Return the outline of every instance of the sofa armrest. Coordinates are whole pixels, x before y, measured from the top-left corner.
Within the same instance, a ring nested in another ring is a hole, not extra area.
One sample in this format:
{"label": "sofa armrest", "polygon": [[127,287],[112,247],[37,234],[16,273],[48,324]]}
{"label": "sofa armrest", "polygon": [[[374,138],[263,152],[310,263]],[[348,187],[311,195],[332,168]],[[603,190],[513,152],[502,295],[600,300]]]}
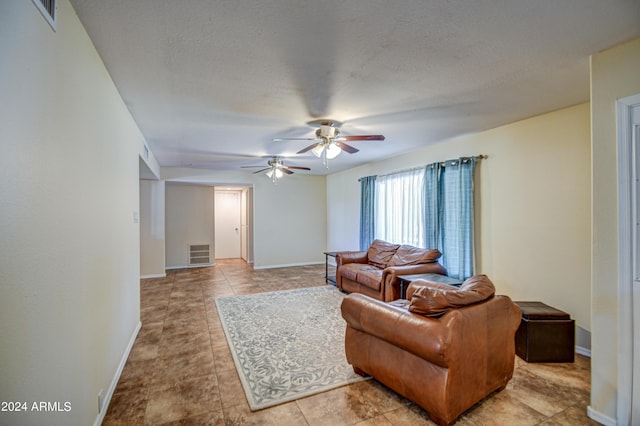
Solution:
{"label": "sofa armrest", "polygon": [[443,266],[436,262],[431,262],[431,263],[412,265],[404,265],[387,267],[383,270],[382,279],[382,284],[384,288],[383,300],[390,301],[400,298],[399,280],[398,277],[402,275],[407,275],[429,273],[434,273],[444,275],[446,275],[446,270]]}
{"label": "sofa armrest", "polygon": [[347,251],[345,252],[338,252],[336,255],[336,262],[338,267],[345,264],[352,263],[363,263],[363,264],[367,263],[368,258],[367,257],[367,251]]}
{"label": "sofa armrest", "polygon": [[442,367],[447,367],[447,356],[446,351],[450,349],[450,330],[442,324],[442,320],[413,314],[404,308],[391,305],[359,293],[352,293],[344,298],[341,307],[342,316],[350,327],[388,342]]}
{"label": "sofa armrest", "polygon": [[395,282],[398,276],[403,275],[419,274],[428,273],[434,273],[444,275],[446,275],[446,271],[443,266],[436,262],[421,264],[413,265],[407,265],[391,266],[384,269],[383,274],[383,280],[387,276]]}
{"label": "sofa armrest", "polygon": [[336,286],[341,290],[343,289],[342,284],[342,277],[340,272],[340,268],[344,265],[351,263],[357,263],[366,264],[368,259],[367,255],[367,251],[345,251],[336,253]]}

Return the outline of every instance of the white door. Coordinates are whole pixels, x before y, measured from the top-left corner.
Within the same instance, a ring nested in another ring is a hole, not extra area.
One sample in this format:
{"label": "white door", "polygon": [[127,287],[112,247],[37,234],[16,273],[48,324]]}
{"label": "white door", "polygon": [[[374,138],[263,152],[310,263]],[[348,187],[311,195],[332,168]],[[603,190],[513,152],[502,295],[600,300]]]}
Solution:
{"label": "white door", "polygon": [[241,258],[241,191],[221,191],[215,190],[215,259]]}

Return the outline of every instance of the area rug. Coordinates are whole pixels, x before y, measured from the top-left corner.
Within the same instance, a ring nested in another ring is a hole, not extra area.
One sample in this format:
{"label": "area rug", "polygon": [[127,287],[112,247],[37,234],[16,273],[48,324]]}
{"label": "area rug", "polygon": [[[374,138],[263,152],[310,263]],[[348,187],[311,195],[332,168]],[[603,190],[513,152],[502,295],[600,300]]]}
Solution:
{"label": "area rug", "polygon": [[251,410],[258,410],[318,393],[365,379],[354,373],[352,367],[347,363],[344,348],[345,323],[340,312],[340,305],[344,296],[336,287],[324,286],[219,298],[215,300],[220,318]]}

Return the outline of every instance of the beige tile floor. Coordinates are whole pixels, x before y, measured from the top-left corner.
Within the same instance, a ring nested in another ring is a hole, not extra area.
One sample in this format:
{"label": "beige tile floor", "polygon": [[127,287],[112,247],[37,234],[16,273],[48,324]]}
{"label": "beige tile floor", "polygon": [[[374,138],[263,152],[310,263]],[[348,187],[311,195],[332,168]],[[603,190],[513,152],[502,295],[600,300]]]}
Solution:
{"label": "beige tile floor", "polygon": [[[255,271],[241,260],[218,260],[215,267],[170,271],[164,279],[141,280],[141,320],[143,324],[115,391],[103,424],[108,425],[397,425],[431,425],[427,412],[373,380],[357,383],[256,412],[250,411],[218,318],[214,301],[215,297],[324,285],[324,265],[286,268]],[[514,375],[506,389],[483,400],[461,417],[456,425],[598,425],[586,416],[590,387],[590,359],[577,354],[575,363],[559,364],[528,364],[517,357]]]}

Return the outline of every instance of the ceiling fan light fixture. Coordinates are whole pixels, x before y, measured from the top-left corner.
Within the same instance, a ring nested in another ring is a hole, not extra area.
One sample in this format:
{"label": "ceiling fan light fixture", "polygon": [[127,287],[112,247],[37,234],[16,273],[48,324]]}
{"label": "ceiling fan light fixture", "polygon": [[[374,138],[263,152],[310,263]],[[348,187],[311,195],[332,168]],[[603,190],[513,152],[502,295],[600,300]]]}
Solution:
{"label": "ceiling fan light fixture", "polygon": [[385,140],[384,135],[377,134],[373,135],[354,135],[340,136],[341,132],[337,127],[342,124],[334,120],[324,119],[319,119],[308,122],[307,124],[316,127],[315,138],[285,138],[273,139],[278,141],[289,140],[305,140],[314,142],[297,152],[297,154],[303,154],[311,151],[313,155],[321,159],[326,168],[328,168],[328,161],[337,157],[343,151],[352,154],[356,153],[360,150],[345,142],[358,141],[381,141]]}
{"label": "ceiling fan light fixture", "polygon": [[330,125],[324,124],[326,125],[321,125],[319,129],[315,132],[318,137],[333,138],[337,136],[339,132],[336,128],[331,125]]}
{"label": "ceiling fan light fixture", "polygon": [[324,144],[318,143],[311,151],[315,156],[319,158],[321,156],[324,149]]}
{"label": "ceiling fan light fixture", "polygon": [[332,143],[330,144],[329,144],[326,150],[326,155],[327,159],[332,159],[339,155],[340,154],[342,150],[340,147],[333,143]]}
{"label": "ceiling fan light fixture", "polygon": [[275,167],[273,167],[265,173],[268,178],[273,179],[279,179],[283,177],[284,175],[283,171],[279,168]]}

